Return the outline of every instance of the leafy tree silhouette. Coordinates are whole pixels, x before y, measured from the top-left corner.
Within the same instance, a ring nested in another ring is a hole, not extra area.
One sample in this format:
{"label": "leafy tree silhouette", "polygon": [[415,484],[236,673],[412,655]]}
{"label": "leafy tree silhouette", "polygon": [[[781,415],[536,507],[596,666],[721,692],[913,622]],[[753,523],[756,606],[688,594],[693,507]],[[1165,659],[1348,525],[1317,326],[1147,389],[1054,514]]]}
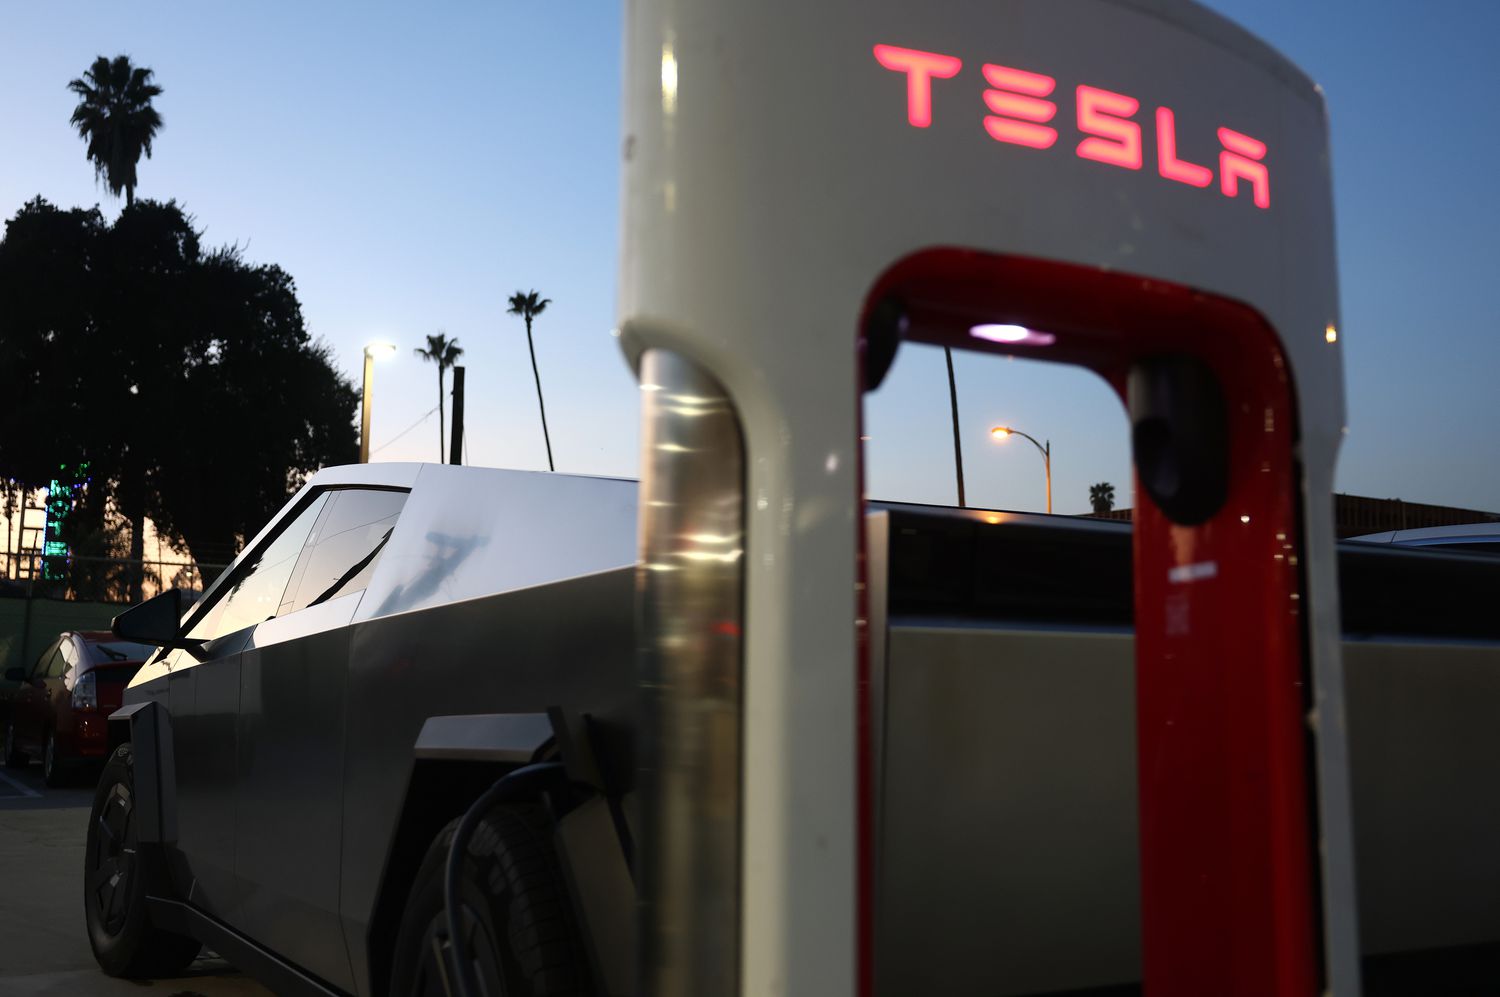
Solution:
{"label": "leafy tree silhouette", "polygon": [[[161,428],[173,415],[170,405],[179,395],[196,333],[184,312],[193,271],[202,262],[199,238],[190,218],[175,204],[144,200],[123,210],[103,241],[102,254],[93,277],[101,297],[96,306],[95,324],[105,337],[97,346],[108,358],[117,375],[102,382],[115,403],[114,416],[94,429],[109,439],[115,502],[130,524],[129,558],[143,559],[145,523],[154,502],[152,477],[174,454]],[[184,358],[173,370],[157,368],[167,358]],[[132,586],[132,602],[140,598],[139,586]]]}
{"label": "leafy tree silhouette", "polygon": [[[59,210],[39,198],[27,203],[6,223],[4,240],[0,240],[0,357],[0,396],[7,400],[0,408],[0,475],[7,487],[7,516],[14,516],[36,488],[65,475],[64,463],[91,463],[107,456],[108,444],[89,423],[92,405],[74,395],[74,384],[99,384],[99,376],[111,374],[109,361],[91,344],[99,288],[85,278],[100,263],[107,227],[98,209]],[[65,539],[75,554],[91,556],[124,555],[106,529],[102,486],[86,488],[65,523],[70,535]],[[21,537],[13,532],[8,541],[10,550]],[[59,440],[71,441],[71,446],[57,446]],[[66,349],[88,343],[85,349]]]}
{"label": "leafy tree silhouette", "polygon": [[137,183],[137,165],[142,154],[151,158],[153,141],[164,121],[150,102],[164,90],[151,82],[154,72],[149,68],[133,66],[128,56],[120,55],[111,60],[100,55],[82,77],[68,82],[68,88],[80,98],[69,120],[87,144],[86,157],[93,162],[97,178],[102,180],[116,198],[124,191],[127,209],[134,204],[133,193]]}
{"label": "leafy tree silhouette", "polygon": [[533,319],[543,313],[551,299],[542,299],[534,289],[528,292],[518,291],[509,298],[508,314],[523,316],[527,333],[528,345],[538,396],[543,431],[549,466],[549,470],[555,471],[546,420],[542,389],[535,354],[532,333]]}
{"label": "leafy tree silhouette", "polygon": [[[70,523],[78,544],[109,545],[108,518],[117,515],[131,524],[131,557],[140,557],[144,518],[150,517],[164,536],[187,547],[200,562],[221,561],[262,526],[313,469],[355,460],[357,390],[335,370],[326,347],[312,340],[304,325],[292,278],[277,267],[249,265],[233,248],[204,252],[192,221],[175,203],[137,202],[108,227],[96,209],[63,211],[37,198],[6,223],[0,256],[0,398],[0,480],[45,485],[63,463],[88,464],[89,483]],[[140,595],[140,574],[123,584],[132,598]]]}
{"label": "leafy tree silhouette", "polygon": [[358,388],[337,371],[329,346],[314,339],[306,328],[292,277],[278,266],[248,264],[237,249],[210,251],[190,271],[181,293],[181,319],[191,332],[178,348],[185,368],[176,397],[163,400],[169,414],[159,417],[166,457],[152,470],[151,518],[167,536],[183,541],[199,562],[224,561],[266,523],[310,473],[323,466],[355,462],[358,451],[357,434]]}
{"label": "leafy tree silhouette", "polygon": [[[99,282],[88,279],[101,264],[108,227],[97,209],[60,210],[38,197],[26,204],[7,222],[0,249],[0,381],[0,477],[18,482],[28,489],[47,484],[64,460],[91,461],[105,456],[105,441],[86,440],[91,428],[88,399],[77,397],[76,388],[82,384],[100,385],[113,365],[96,348],[95,312],[103,294]],[[77,441],[73,446],[59,447],[58,440]]]}
{"label": "leafy tree silhouette", "polygon": [[416,356],[426,361],[435,363],[438,369],[439,391],[439,404],[438,409],[440,420],[439,462],[443,462],[445,433],[444,416],[444,381],[446,370],[452,367],[464,352],[455,339],[448,339],[442,329],[436,335],[426,335],[427,347],[413,350]]}
{"label": "leafy tree silhouette", "polygon": [[1107,482],[1101,482],[1090,486],[1089,493],[1093,513],[1104,513],[1112,511],[1114,505],[1115,495],[1114,486]]}

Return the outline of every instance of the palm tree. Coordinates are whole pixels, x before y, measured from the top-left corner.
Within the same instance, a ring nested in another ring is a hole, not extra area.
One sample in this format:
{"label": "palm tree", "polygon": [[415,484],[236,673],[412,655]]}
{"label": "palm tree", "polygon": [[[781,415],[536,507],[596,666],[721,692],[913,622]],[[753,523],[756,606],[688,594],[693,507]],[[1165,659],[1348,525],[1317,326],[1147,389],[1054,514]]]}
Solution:
{"label": "palm tree", "polygon": [[550,470],[555,470],[545,416],[545,409],[532,336],[532,323],[534,318],[542,313],[551,299],[541,299],[535,290],[525,293],[518,291],[509,298],[509,314],[522,316],[525,322],[533,371],[537,389],[542,425]]}
{"label": "palm tree", "polygon": [[71,114],[70,122],[87,142],[86,156],[94,165],[97,179],[102,179],[116,198],[124,191],[127,209],[133,204],[133,192],[137,184],[136,168],[142,153],[151,158],[153,139],[163,125],[163,119],[150,102],[164,90],[152,83],[153,71],[149,68],[133,66],[128,56],[119,55],[113,61],[99,55],[82,78],[73,79],[66,86],[81,99]]}
{"label": "palm tree", "polygon": [[1093,512],[1097,514],[1106,513],[1112,511],[1114,504],[1114,486],[1107,482],[1101,482],[1090,486],[1089,495]]}
{"label": "palm tree", "polygon": [[454,365],[463,352],[456,339],[448,339],[442,329],[435,334],[426,335],[427,347],[414,349],[414,355],[426,361],[437,364],[439,383],[439,403],[438,410],[440,418],[439,463],[443,462],[445,431],[443,403],[445,395],[444,388],[445,371]]}

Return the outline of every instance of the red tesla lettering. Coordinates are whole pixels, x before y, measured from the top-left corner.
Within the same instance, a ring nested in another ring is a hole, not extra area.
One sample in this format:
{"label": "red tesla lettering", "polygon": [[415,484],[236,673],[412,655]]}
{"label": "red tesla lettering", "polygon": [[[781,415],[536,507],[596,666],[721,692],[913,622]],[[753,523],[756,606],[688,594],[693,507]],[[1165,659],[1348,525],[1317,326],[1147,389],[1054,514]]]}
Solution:
{"label": "red tesla lettering", "polygon": [[1054,102],[1042,99],[1054,91],[1056,81],[1048,76],[987,63],[983,68],[984,76],[993,88],[984,92],[985,103],[994,114],[985,117],[984,124],[990,136],[999,141],[1040,149],[1048,148],[1056,142],[1057,131],[1043,124],[1055,116],[1057,107]]}
{"label": "red tesla lettering", "polygon": [[1158,107],[1156,114],[1156,126],[1159,172],[1163,177],[1198,187],[1207,187],[1212,181],[1213,174],[1210,168],[1182,160],[1177,157],[1174,113],[1168,107]]}
{"label": "red tesla lettering", "polygon": [[1249,180],[1252,185],[1254,202],[1258,208],[1267,209],[1270,203],[1268,169],[1262,161],[1267,151],[1265,143],[1221,126],[1218,130],[1218,137],[1224,148],[1220,155],[1221,189],[1224,195],[1232,198],[1237,196],[1239,178]]}
{"label": "red tesla lettering", "polygon": [[1078,144],[1077,152],[1080,157],[1132,169],[1140,169],[1142,165],[1142,138],[1139,124],[1127,119],[1134,115],[1140,103],[1133,97],[1083,85],[1077,88],[1077,117],[1079,130],[1096,137],[1086,138]]}
{"label": "red tesla lettering", "polygon": [[[986,132],[996,141],[1037,149],[1054,147],[1060,134],[1054,124],[1059,104],[1052,99],[1058,81],[1051,76],[1006,66],[982,63],[982,73],[989,86],[982,95],[989,114],[982,119]],[[1084,136],[1075,148],[1078,157],[1138,171],[1144,164],[1143,126],[1135,119],[1141,104],[1135,97],[1087,85],[1076,86],[1076,121]],[[879,66],[905,75],[907,86],[907,116],[912,127],[929,128],[933,119],[932,80],[956,77],[964,65],[959,57],[877,43],[872,49]],[[1218,169],[1222,194],[1236,199],[1243,179],[1251,184],[1253,204],[1264,210],[1270,205],[1266,144],[1227,127],[1216,130],[1221,146]],[[1155,107],[1155,149],[1160,176],[1192,187],[1207,188],[1213,183],[1214,168],[1179,157],[1175,112],[1168,106]]]}
{"label": "red tesla lettering", "polygon": [[882,67],[907,74],[907,100],[908,122],[915,127],[926,128],[932,123],[931,79],[946,79],[955,76],[963,65],[957,57],[881,44],[874,45],[874,56]]}

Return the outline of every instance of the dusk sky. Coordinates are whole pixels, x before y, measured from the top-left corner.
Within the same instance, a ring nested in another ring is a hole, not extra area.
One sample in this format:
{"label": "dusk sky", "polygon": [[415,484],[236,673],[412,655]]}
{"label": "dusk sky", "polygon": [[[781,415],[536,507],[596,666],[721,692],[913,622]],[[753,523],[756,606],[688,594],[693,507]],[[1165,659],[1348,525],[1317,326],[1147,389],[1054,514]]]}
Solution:
{"label": "dusk sky", "polygon": [[[239,243],[250,261],[277,263],[294,275],[308,324],[357,384],[363,343],[384,339],[399,344],[398,356],[376,368],[375,460],[437,458],[436,416],[390,442],[438,403],[435,369],[411,356],[426,334],[443,329],[465,348],[469,462],[502,467],[546,467],[522,322],[503,313],[511,292],[534,288],[554,301],[537,323],[537,348],[558,470],[634,476],[639,398],[611,331],[618,246],[621,12],[619,4],[257,4],[8,4],[0,52],[1,127],[7,152],[0,170],[0,211],[7,217],[38,193],[63,207],[98,203],[112,219],[122,205],[100,188],[67,119],[75,99],[64,87],[99,55],[125,54],[156,71],[165,126],[140,173],[139,197],[179,200],[214,244]],[[1215,0],[1209,5],[1268,40],[1324,86],[1331,111],[1350,428],[1337,479],[1343,492],[1500,510],[1495,381],[1500,365],[1500,282],[1493,277],[1500,220],[1500,131],[1493,126],[1500,87],[1500,2],[1349,0]],[[959,376],[971,504],[1039,510],[1043,503],[1040,457],[1020,439],[997,448],[984,431],[1000,421],[1053,441],[1058,512],[1084,512],[1090,482],[1114,481],[1119,505],[1131,505],[1126,427],[1119,405],[1091,375],[993,358],[961,358]],[[872,496],[951,502],[951,451],[941,353],[909,349],[869,408]]]}

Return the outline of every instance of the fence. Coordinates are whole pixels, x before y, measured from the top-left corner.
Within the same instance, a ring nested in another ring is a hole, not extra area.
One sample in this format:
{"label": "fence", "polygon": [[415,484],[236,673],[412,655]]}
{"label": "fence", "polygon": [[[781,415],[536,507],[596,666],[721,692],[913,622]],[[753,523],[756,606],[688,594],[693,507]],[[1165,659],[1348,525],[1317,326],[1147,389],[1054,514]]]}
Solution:
{"label": "fence", "polygon": [[142,599],[174,587],[196,595],[216,576],[224,565],[199,565],[191,562],[67,556],[48,556],[32,551],[0,555],[0,669],[29,665],[62,630],[108,629],[111,619],[132,603],[132,589],[138,584]]}

